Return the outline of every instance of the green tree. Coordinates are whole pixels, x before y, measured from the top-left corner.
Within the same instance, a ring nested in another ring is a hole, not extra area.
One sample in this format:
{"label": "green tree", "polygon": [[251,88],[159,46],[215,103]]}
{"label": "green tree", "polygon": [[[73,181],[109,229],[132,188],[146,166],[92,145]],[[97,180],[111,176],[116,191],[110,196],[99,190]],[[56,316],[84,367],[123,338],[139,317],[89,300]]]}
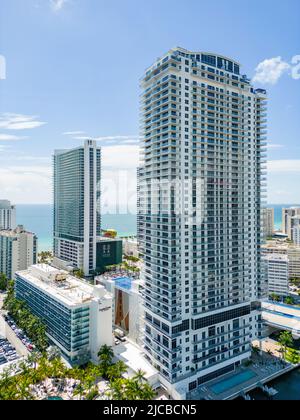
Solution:
{"label": "green tree", "polygon": [[294,299],[291,297],[287,297],[284,302],[285,302],[285,304],[289,305],[293,305],[294,303]]}
{"label": "green tree", "polygon": [[277,294],[273,293],[270,295],[271,300],[277,302],[281,301],[280,300],[280,298]]}
{"label": "green tree", "polygon": [[293,346],[293,340],[292,333],[287,331],[285,331],[281,333],[279,337],[279,342],[282,348],[283,358],[286,359],[287,348]]}
{"label": "green tree", "polygon": [[0,291],[6,291],[8,286],[8,282],[9,283],[7,278],[5,274],[1,273],[0,274]]}

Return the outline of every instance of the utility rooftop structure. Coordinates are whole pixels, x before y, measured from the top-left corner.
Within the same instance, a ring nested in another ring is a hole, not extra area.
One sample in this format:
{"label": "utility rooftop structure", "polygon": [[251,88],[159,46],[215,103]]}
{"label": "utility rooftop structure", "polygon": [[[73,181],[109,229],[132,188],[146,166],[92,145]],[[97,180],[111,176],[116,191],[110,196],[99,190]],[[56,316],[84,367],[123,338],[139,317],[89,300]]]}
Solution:
{"label": "utility rooftop structure", "polygon": [[161,381],[174,397],[185,398],[188,393],[206,382],[234,369],[251,355],[251,341],[260,335],[260,300],[267,291],[261,268],[261,213],[266,153],[266,90],[254,89],[249,79],[241,74],[239,62],[222,55],[203,52],[194,52],[174,47],[147,69],[141,83],[141,149],[142,161],[138,173],[138,229],[140,252],[144,255],[145,307],[145,335],[144,346],[146,358],[159,370]]}

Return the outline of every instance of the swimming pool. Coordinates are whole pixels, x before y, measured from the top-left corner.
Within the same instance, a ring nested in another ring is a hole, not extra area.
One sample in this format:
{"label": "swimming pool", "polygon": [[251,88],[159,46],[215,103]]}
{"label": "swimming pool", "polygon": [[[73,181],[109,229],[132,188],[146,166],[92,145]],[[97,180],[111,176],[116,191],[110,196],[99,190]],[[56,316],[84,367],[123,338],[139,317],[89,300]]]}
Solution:
{"label": "swimming pool", "polygon": [[223,380],[209,387],[217,395],[222,393],[241,384],[250,380],[257,376],[255,373],[250,370],[246,370],[226,379]]}
{"label": "swimming pool", "polygon": [[114,279],[116,286],[117,286],[126,290],[130,290],[132,286],[132,279],[128,277],[122,277]]}

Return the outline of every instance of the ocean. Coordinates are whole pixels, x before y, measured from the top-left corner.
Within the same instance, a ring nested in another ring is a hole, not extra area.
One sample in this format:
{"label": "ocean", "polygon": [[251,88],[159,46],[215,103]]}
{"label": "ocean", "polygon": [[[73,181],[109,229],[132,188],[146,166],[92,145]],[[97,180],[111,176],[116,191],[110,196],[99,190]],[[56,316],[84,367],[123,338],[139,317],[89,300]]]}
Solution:
{"label": "ocean", "polygon": [[[52,234],[53,226],[52,205],[21,205],[17,205],[17,223],[24,225],[26,229],[37,234],[39,241],[39,251],[44,250],[52,250]],[[136,215],[132,214],[116,214],[112,215],[102,215],[102,228],[107,229],[112,228],[118,231],[119,236],[136,236],[137,226]],[[284,204],[280,205],[278,204],[274,205],[271,204],[267,206],[274,208],[275,229],[281,229],[282,217],[282,208],[297,205]]]}
{"label": "ocean", "polygon": [[[22,224],[27,230],[35,233],[38,237],[38,244],[39,252],[42,251],[52,250],[52,246],[53,242],[52,238],[53,234],[53,209],[52,205],[25,205],[16,205],[17,217],[17,224]],[[137,220],[136,215],[129,214],[111,215],[102,215],[102,228],[107,229],[111,228],[117,230],[119,236],[136,236],[137,230]]]}

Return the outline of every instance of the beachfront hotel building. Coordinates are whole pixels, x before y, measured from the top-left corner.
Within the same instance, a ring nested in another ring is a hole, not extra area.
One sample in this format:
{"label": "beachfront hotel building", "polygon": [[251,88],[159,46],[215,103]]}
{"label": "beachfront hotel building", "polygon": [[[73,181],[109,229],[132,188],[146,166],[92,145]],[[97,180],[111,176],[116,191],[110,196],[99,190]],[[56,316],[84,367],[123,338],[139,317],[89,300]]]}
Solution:
{"label": "beachfront hotel building", "polygon": [[51,343],[59,348],[64,356],[71,364],[80,365],[87,363],[90,359],[97,363],[98,359],[97,353],[104,344],[112,346],[112,299],[103,286],[93,286],[70,275],[69,273],[44,264],[39,264],[30,267],[24,271],[17,272],[15,286],[16,298],[26,302],[32,313],[40,318],[46,326],[47,335]]}
{"label": "beachfront hotel building", "polygon": [[11,205],[10,201],[6,200],[0,200],[0,230],[6,230],[15,229],[16,227],[16,209],[14,205]]}
{"label": "beachfront hotel building", "polygon": [[263,190],[265,163],[267,99],[265,90],[252,88],[249,78],[240,74],[240,64],[233,60],[217,54],[194,52],[175,47],[159,59],[147,70],[141,81],[141,112],[142,160],[138,173],[138,222],[139,248],[144,260],[143,278],[144,282],[145,330],[144,347],[145,357],[159,371],[160,379],[175,398],[185,398],[204,383],[233,370],[251,355],[251,341],[260,335],[260,300],[267,292],[260,255]]}
{"label": "beachfront hotel building", "polygon": [[101,148],[97,146],[97,142],[90,140],[86,140],[84,145],[70,150],[56,150],[54,156],[54,247],[55,263],[59,265],[58,260],[65,262],[66,268],[68,265],[83,270],[86,276],[92,275],[96,267],[96,258],[97,238],[101,233],[100,199],[101,191]]}
{"label": "beachfront hotel building", "polygon": [[14,230],[0,230],[0,272],[6,275],[8,279],[14,279],[16,271],[26,269],[37,261],[37,238],[35,234],[25,230],[23,226],[19,225]]}

